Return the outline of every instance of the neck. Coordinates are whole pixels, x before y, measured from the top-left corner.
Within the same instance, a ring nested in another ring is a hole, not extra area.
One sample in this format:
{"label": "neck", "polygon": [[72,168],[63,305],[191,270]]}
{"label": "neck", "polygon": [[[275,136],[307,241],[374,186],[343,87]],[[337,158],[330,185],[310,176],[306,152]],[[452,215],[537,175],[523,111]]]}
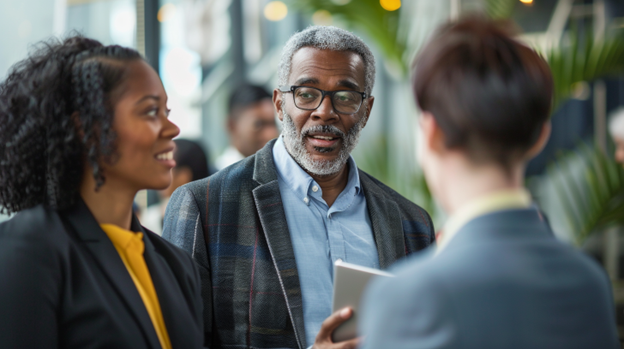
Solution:
{"label": "neck", "polygon": [[97,192],[95,189],[95,182],[91,171],[84,171],[87,173],[84,177],[82,181],[80,192],[82,198],[99,224],[113,224],[125,229],[130,230],[132,215],[132,207],[134,198],[138,190],[133,190],[117,183],[112,179],[108,178],[103,186],[101,186]]}
{"label": "neck", "polygon": [[506,190],[518,190],[524,188],[523,184],[524,164],[515,164],[509,172],[494,164],[477,166],[467,161],[457,161],[449,163],[440,179],[444,178],[443,182],[440,180],[441,201],[447,213],[451,215],[459,209],[471,201],[483,196],[499,191]]}
{"label": "neck", "polygon": [[348,182],[349,166],[345,163],[339,172],[335,174],[322,176],[316,175],[308,172],[313,179],[320,185],[323,194],[322,197],[330,208],[340,194],[345,188]]}

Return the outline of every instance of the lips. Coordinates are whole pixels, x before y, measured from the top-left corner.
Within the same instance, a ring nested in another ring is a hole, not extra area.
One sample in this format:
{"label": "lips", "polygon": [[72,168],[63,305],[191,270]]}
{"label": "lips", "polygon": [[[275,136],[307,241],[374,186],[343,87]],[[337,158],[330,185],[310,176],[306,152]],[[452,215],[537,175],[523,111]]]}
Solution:
{"label": "lips", "polygon": [[341,139],[342,138],[334,134],[322,133],[323,134],[317,133],[309,134],[305,137],[308,139],[308,143],[314,147],[323,148],[334,148]]}

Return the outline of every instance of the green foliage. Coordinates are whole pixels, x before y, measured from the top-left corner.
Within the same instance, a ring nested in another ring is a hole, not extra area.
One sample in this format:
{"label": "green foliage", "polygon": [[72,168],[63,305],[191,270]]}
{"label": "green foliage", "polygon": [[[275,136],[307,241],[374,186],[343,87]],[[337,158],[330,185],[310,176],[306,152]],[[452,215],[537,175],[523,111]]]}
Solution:
{"label": "green foliage", "polygon": [[614,225],[621,225],[624,221],[624,168],[606,155],[597,147],[583,144],[577,150],[567,154],[551,165],[548,171],[548,179],[554,184],[556,204],[563,208],[563,218],[567,225],[568,230],[573,233],[577,244],[581,245],[586,238],[593,232]]}
{"label": "green foliage", "polygon": [[407,66],[403,61],[403,55],[406,49],[405,43],[399,34],[399,13],[400,9],[395,11],[386,11],[381,6],[379,0],[353,0],[344,5],[339,5],[335,2],[331,0],[290,0],[288,5],[293,8],[311,14],[319,10],[325,10],[330,12],[334,20],[344,23],[348,30],[356,30],[367,35],[369,39],[373,41],[377,48],[381,50],[386,60],[393,65],[405,75],[407,72]]}
{"label": "green foliage", "polygon": [[485,0],[485,10],[487,14],[490,18],[497,19],[505,19],[510,18],[513,11],[514,7],[518,1],[516,0]]}
{"label": "green foliage", "polygon": [[569,44],[556,46],[546,51],[545,56],[553,74],[555,93],[554,110],[563,101],[570,97],[574,84],[579,82],[590,81],[624,72],[624,36],[621,32],[599,41],[594,40],[591,30],[583,33],[572,28],[569,35]]}

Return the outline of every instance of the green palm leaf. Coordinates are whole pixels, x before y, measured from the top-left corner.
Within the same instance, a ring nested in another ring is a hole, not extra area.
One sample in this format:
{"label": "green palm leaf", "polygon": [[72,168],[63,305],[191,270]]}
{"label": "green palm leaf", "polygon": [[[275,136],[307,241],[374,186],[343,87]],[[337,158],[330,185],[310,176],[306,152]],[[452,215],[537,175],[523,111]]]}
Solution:
{"label": "green palm leaf", "polygon": [[407,64],[403,59],[406,46],[402,35],[399,35],[399,20],[400,10],[394,11],[386,11],[381,6],[379,0],[354,0],[344,5],[339,5],[330,0],[290,0],[289,4],[293,9],[301,11],[311,14],[319,10],[329,11],[336,21],[344,23],[347,28],[352,30],[356,30],[367,35],[369,39],[373,41],[389,63],[395,66],[404,76],[408,73]]}
{"label": "green palm leaf", "polygon": [[[549,168],[548,177],[555,187],[555,205],[564,209],[563,219],[566,223],[568,229],[573,235],[577,244],[581,245],[590,234],[606,227],[624,223],[624,168],[602,152],[599,147],[584,144],[576,151],[571,151],[557,161]],[[544,206],[545,211],[549,213],[548,206]]]}
{"label": "green palm leaf", "polygon": [[570,37],[570,44],[557,46],[546,51],[544,55],[547,60],[553,75],[555,90],[554,110],[563,101],[570,97],[575,83],[586,81],[590,81],[624,72],[624,36],[621,32],[602,41],[595,41],[590,30],[584,33],[582,41],[578,34],[571,30]]}
{"label": "green palm leaf", "polygon": [[494,19],[506,19],[510,17],[512,13],[513,9],[517,2],[517,0],[485,0],[485,10],[488,16]]}

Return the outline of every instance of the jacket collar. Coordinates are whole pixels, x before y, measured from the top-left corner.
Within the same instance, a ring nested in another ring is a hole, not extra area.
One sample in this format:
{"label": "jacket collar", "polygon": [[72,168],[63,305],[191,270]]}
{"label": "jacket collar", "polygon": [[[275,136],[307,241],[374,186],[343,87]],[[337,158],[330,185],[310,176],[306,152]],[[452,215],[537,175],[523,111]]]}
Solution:
{"label": "jacket collar", "polygon": [[252,192],[262,228],[280,283],[298,344],[300,349],[307,348],[305,336],[303,313],[303,305],[298,274],[294,252],[279,188],[277,172],[273,160],[272,151],[275,140],[272,140],[255,154],[253,179],[259,184]]}
{"label": "jacket collar", "polygon": [[370,219],[378,253],[380,266],[383,270],[389,267],[396,261],[406,255],[406,249],[403,226],[398,204],[388,196],[380,186],[367,174],[359,170],[361,184],[365,195]]}
{"label": "jacket collar", "polygon": [[440,254],[448,252],[451,253],[453,249],[466,247],[475,244],[479,244],[485,241],[501,241],[509,239],[529,239],[533,238],[540,239],[554,239],[554,234],[545,216],[535,207],[523,209],[512,209],[504,210],[482,215],[473,219],[463,226]]}

